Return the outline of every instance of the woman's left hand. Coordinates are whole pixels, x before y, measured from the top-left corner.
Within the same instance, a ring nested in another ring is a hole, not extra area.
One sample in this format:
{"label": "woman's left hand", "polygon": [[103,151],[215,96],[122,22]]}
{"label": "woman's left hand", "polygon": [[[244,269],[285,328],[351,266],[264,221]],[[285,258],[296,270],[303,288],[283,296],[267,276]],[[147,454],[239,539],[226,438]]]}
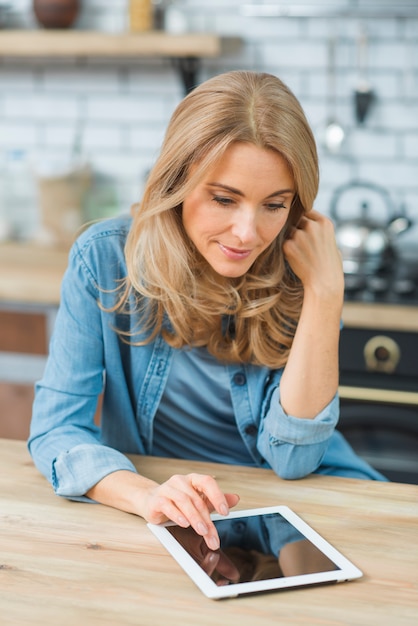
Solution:
{"label": "woman's left hand", "polygon": [[303,216],[297,226],[293,228],[288,239],[283,243],[283,251],[294,273],[298,276],[306,290],[312,289],[321,294],[342,296],[344,289],[344,278],[341,255],[336,242],[333,222],[329,218],[313,210]]}

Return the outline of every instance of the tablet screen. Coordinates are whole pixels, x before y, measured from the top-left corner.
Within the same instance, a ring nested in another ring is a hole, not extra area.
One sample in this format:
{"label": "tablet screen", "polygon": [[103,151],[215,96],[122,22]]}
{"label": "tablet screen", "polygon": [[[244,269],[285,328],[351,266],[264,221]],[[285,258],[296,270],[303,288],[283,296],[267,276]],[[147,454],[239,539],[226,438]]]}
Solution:
{"label": "tablet screen", "polygon": [[269,514],[213,520],[220,538],[221,545],[219,550],[214,552],[207,547],[203,539],[190,527],[186,529],[170,525],[167,529],[213,581],[218,585],[223,585],[332,571],[340,568],[278,512]]}
{"label": "tablet screen", "polygon": [[204,593],[211,598],[223,598],[253,592],[351,580],[362,576],[362,572],[293,511],[284,505],[231,512],[225,517],[215,514],[211,515],[220,537],[220,548],[214,551],[208,548],[203,538],[190,528],[182,528],[170,522],[162,525],[147,524],[151,530]]}

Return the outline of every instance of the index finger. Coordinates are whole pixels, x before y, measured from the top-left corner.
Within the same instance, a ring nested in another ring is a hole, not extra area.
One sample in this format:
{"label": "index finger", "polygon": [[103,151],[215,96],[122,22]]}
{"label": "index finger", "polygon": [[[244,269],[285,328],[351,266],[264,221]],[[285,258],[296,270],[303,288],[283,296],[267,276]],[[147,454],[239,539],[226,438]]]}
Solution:
{"label": "index finger", "polygon": [[189,476],[192,488],[204,499],[205,499],[209,512],[215,511],[224,516],[228,515],[229,511],[229,504],[226,496],[220,488],[213,476],[197,474],[190,474]]}

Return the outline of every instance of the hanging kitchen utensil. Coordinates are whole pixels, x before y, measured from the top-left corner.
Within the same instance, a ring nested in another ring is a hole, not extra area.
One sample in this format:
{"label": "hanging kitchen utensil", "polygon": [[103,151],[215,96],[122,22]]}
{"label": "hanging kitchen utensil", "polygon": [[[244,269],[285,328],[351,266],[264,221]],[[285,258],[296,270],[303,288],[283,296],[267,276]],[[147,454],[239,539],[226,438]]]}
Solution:
{"label": "hanging kitchen utensil", "polygon": [[8,15],[9,12],[12,6],[8,3],[2,3],[4,2],[0,3],[0,29],[3,28],[7,27]]}
{"label": "hanging kitchen utensil", "polygon": [[354,93],[354,99],[356,119],[359,124],[363,124],[368,114],[371,107],[375,101],[376,97],[374,92],[371,87],[368,78],[368,40],[366,32],[363,30],[360,34],[357,42],[358,68],[358,82],[357,87]]}
{"label": "hanging kitchen utensil", "polygon": [[336,43],[335,38],[329,38],[328,47],[328,118],[324,133],[324,143],[329,152],[335,154],[339,152],[345,137],[345,131],[341,124],[337,121],[336,114],[336,74],[335,65]]}
{"label": "hanging kitchen utensil", "polygon": [[[335,189],[330,204],[330,215],[336,226],[336,240],[342,255],[344,270],[345,274],[372,275],[387,267],[396,256],[394,241],[398,235],[409,229],[412,224],[411,220],[406,216],[402,209],[396,210],[389,194],[383,187],[366,181],[352,181]],[[355,217],[341,219],[339,204],[342,195],[349,191],[359,189],[367,193],[367,197],[371,194],[379,196],[385,202],[386,214],[379,220],[372,216],[372,208],[369,201],[363,200],[355,211],[359,214]]]}

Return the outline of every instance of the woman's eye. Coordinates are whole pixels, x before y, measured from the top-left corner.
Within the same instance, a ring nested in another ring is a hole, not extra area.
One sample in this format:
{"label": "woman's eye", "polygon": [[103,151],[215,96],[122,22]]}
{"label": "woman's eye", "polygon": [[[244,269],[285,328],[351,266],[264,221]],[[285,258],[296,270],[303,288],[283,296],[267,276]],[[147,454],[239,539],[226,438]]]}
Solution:
{"label": "woman's eye", "polygon": [[[229,197],[214,195],[212,199],[215,203],[223,207],[227,207],[231,206],[235,204],[235,200],[233,198]],[[270,212],[275,212],[287,208],[283,202],[277,202],[273,203],[269,203],[264,206]]]}
{"label": "woman's eye", "polygon": [[281,203],[271,203],[266,205],[267,209],[272,212],[277,211],[281,209],[286,209],[286,208],[285,204]]}
{"label": "woman's eye", "polygon": [[232,198],[219,196],[214,196],[213,199],[213,201],[222,206],[228,206],[232,204],[233,202]]}

